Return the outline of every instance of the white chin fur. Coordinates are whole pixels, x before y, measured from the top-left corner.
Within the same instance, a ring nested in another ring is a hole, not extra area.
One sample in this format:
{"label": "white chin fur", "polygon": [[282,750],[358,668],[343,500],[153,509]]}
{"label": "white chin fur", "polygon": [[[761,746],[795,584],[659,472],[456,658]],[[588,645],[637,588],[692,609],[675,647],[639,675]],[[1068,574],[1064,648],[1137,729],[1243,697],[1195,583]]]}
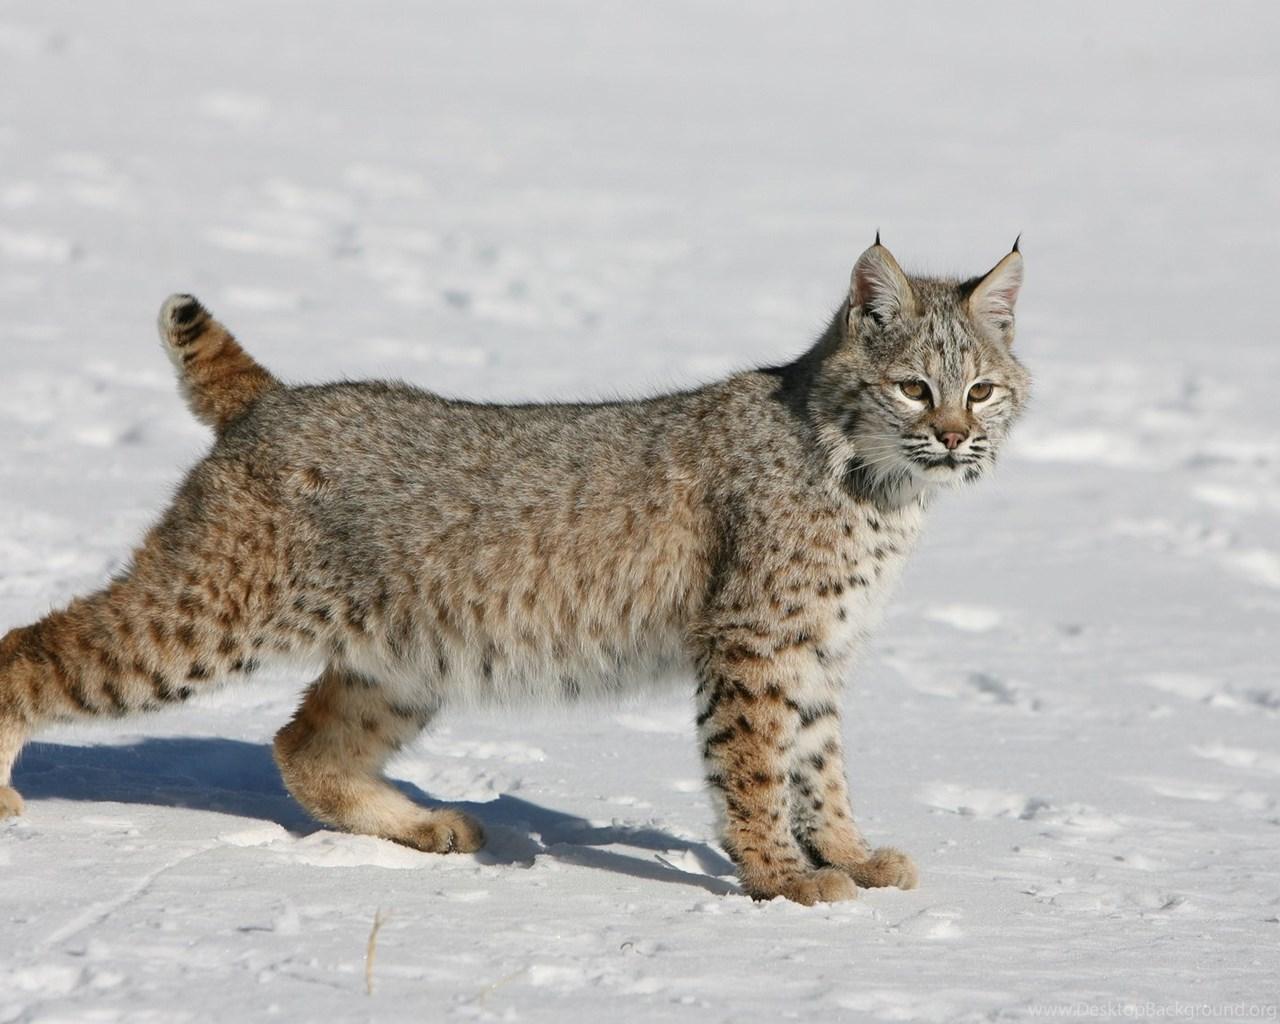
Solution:
{"label": "white chin fur", "polygon": [[958,487],[974,481],[984,473],[985,469],[980,462],[966,465],[948,466],[944,465],[928,467],[920,470],[920,476],[932,486]]}

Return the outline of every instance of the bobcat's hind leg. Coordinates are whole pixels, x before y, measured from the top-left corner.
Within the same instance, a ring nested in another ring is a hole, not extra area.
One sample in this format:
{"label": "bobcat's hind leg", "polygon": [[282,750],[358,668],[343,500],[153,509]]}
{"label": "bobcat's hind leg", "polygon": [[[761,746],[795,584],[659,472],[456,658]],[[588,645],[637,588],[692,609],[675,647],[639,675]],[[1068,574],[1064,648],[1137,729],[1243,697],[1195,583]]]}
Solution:
{"label": "bobcat's hind leg", "polygon": [[276,735],[274,753],[288,790],[308,812],[319,820],[346,831],[380,836],[427,852],[474,852],[484,844],[483,830],[472,818],[455,809],[426,809],[408,798],[381,776],[383,765],[401,746],[419,734],[434,713],[434,708],[402,705],[388,698],[376,681],[332,664],[309,689],[293,720]]}
{"label": "bobcat's hind leg", "polygon": [[291,582],[289,541],[283,530],[281,511],[255,478],[252,467],[211,458],[194,469],[165,516],[147,535],[128,567],[100,590],[75,599],[36,622],[12,629],[0,637],[0,816],[19,813],[23,804],[10,784],[10,771],[26,739],[54,722],[118,717],[174,705],[224,680],[251,678],[265,656],[280,654],[308,657],[324,647],[332,634],[332,612],[316,615]]}
{"label": "bobcat's hind leg", "polygon": [[0,716],[0,820],[21,814],[24,806],[21,796],[10,784],[12,767],[25,742],[30,729],[20,718],[8,716]]}

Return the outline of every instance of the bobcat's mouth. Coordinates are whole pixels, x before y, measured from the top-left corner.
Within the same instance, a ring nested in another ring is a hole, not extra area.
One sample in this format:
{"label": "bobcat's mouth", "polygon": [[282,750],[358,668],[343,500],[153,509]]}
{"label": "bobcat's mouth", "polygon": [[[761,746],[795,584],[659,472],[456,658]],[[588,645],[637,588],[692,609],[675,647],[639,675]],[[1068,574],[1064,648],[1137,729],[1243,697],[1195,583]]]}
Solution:
{"label": "bobcat's mouth", "polygon": [[987,461],[983,454],[967,452],[963,453],[948,452],[940,455],[931,455],[918,454],[909,456],[909,461],[916,469],[924,481],[937,485],[952,486],[978,481],[987,467]]}
{"label": "bobcat's mouth", "polygon": [[957,469],[972,465],[979,461],[976,456],[965,454],[958,455],[952,451],[942,455],[933,456],[916,454],[909,456],[911,462],[927,470],[938,469]]}

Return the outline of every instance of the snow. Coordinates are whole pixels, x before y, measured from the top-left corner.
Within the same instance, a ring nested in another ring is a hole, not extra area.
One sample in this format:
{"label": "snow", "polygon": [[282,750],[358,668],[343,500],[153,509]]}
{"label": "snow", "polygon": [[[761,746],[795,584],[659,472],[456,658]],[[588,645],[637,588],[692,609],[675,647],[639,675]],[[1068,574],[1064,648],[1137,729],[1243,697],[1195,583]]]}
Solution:
{"label": "snow", "polygon": [[[493,843],[477,856],[438,857],[320,829],[283,792],[267,748],[308,677],[301,669],[155,717],[49,731],[27,750],[15,774],[28,814],[0,826],[0,1021],[321,1019],[530,1021],[1027,1020],[1058,1007],[1183,1015],[1232,1003],[1274,1020],[1280,923],[1279,445],[1273,407],[1280,362],[1271,296],[1280,250],[1280,7],[1270,4],[733,5],[715,0],[634,4],[159,3],[0,4],[0,630],[24,623],[111,573],[209,438],[182,408],[152,325],[167,292],[194,290],[273,368],[294,380],[395,374],[449,394],[501,400],[643,393],[789,357],[820,327],[876,228],[908,268],[971,274],[993,265],[1021,230],[1027,267],[1018,343],[1039,382],[1036,402],[995,482],[940,502],[882,632],[847,691],[846,731],[856,805],[869,836],[915,854],[923,885],[828,907],[753,903],[738,893],[701,791],[687,695],[563,713],[459,713],[394,765],[409,792],[460,803],[485,821]],[[377,911],[384,915],[367,992],[364,949]]]}

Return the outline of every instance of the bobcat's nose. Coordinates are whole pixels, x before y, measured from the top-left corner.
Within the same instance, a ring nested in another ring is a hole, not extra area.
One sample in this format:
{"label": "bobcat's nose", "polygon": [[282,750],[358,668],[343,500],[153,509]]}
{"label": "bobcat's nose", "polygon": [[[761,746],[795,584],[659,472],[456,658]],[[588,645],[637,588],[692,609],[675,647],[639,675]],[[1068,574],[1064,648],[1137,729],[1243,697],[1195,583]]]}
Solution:
{"label": "bobcat's nose", "polygon": [[952,430],[937,433],[938,438],[948,450],[954,450],[959,447],[968,436],[968,431],[963,432]]}

